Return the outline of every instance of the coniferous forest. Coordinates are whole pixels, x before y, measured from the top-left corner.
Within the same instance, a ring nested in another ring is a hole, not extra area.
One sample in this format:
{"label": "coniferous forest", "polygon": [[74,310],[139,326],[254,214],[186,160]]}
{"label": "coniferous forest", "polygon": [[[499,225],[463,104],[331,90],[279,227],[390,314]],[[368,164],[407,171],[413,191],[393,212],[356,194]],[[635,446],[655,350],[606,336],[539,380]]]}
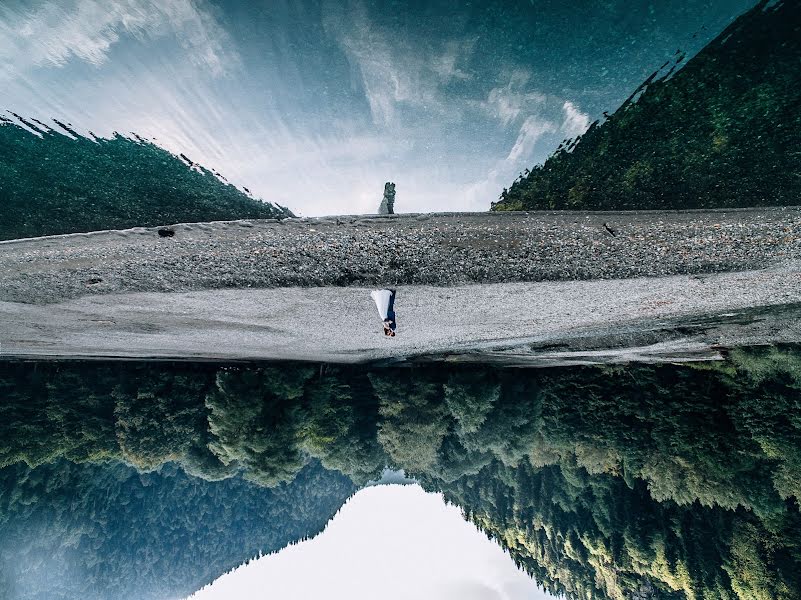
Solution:
{"label": "coniferous forest", "polygon": [[292,215],[287,209],[254,199],[202,167],[178,157],[143,139],[116,135],[110,139],[84,137],[65,126],[63,134],[42,124],[20,119],[30,131],[2,116],[0,122],[0,240],[110,229],[167,225],[172,223],[257,218],[280,218]]}
{"label": "coniferous forest", "polygon": [[602,123],[595,122],[580,138],[565,141],[544,163],[527,170],[493,203],[493,210],[611,210],[720,208],[801,204],[801,70],[801,6],[797,1],[763,1],[733,23],[686,64],[681,53],[646,80],[625,103]]}
{"label": "coniferous forest", "polygon": [[257,367],[158,363],[5,363],[0,374],[2,448],[0,452],[0,539],[12,541],[0,548],[2,582],[20,598],[118,598],[137,588],[144,599],[188,594],[246,559],[318,533],[349,495],[389,467],[404,470],[430,491],[439,491],[549,591],[571,598],[798,598],[801,587],[801,486],[800,353],[787,349],[735,351],[726,363],[536,370],[451,367],[379,368],[280,364]]}
{"label": "coniferous forest", "polygon": [[[511,597],[501,576],[455,575],[429,565],[421,578],[374,549],[378,537],[420,564],[421,535],[401,544],[381,526],[401,523],[396,511],[380,510],[359,522],[371,543],[326,528],[349,499],[371,486],[411,482],[436,496],[429,534],[445,520],[441,499],[459,510],[455,528],[498,558],[472,563],[466,542],[447,565],[505,567],[528,592],[534,586],[509,560],[555,598],[571,600],[801,600],[801,346],[794,317],[801,303],[801,208],[695,213],[628,214],[629,228],[613,214],[415,213],[487,209],[485,190],[530,164],[490,208],[496,211],[619,211],[801,206],[801,0],[446,2],[248,2],[121,0],[0,2],[0,71],[8,110],[0,116],[0,268],[9,292],[0,307],[0,475],[0,600],[170,600],[187,597],[245,563],[323,534],[336,541],[338,586],[319,576],[332,598],[354,597],[353,550],[358,544],[382,561],[355,565],[364,573],[392,563],[392,584],[401,594],[428,577],[453,597]],[[200,226],[177,245],[155,241],[176,236],[168,224],[294,217],[289,209],[254,197],[193,160],[164,148],[194,148],[233,176],[320,219],[230,228]],[[112,244],[128,232],[7,243],[8,239],[157,226],[140,244]],[[310,581],[326,568],[306,545],[297,554]],[[241,589],[262,598],[279,587],[256,576]],[[582,130],[536,166],[540,148]],[[338,360],[344,364],[256,360],[259,356]],[[48,124],[17,113],[56,116]],[[355,592],[380,597],[373,584]]]}

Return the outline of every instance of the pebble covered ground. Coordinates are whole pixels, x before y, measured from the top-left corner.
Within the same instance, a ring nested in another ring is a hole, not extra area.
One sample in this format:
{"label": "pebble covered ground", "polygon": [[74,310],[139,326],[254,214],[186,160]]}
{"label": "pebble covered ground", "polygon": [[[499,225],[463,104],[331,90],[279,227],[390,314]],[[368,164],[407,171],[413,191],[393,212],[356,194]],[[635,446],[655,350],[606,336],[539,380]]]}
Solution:
{"label": "pebble covered ground", "polygon": [[459,284],[632,278],[762,269],[801,258],[801,207],[703,211],[590,213],[586,212],[468,213],[378,216],[351,216],[297,219],[198,223],[16,240],[0,243],[0,302],[49,303],[88,295],[144,291],[164,292],[232,288],[425,285],[450,286]]}

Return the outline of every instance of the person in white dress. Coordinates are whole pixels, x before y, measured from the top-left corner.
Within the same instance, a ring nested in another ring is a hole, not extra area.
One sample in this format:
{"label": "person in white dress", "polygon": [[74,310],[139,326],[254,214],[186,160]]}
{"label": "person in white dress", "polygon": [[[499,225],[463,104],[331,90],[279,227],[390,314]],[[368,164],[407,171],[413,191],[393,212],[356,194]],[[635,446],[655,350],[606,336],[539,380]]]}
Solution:
{"label": "person in white dress", "polygon": [[376,304],[380,318],[382,319],[384,335],[390,337],[394,337],[396,328],[397,327],[394,306],[396,290],[392,289],[383,289],[379,290],[373,290],[370,294]]}

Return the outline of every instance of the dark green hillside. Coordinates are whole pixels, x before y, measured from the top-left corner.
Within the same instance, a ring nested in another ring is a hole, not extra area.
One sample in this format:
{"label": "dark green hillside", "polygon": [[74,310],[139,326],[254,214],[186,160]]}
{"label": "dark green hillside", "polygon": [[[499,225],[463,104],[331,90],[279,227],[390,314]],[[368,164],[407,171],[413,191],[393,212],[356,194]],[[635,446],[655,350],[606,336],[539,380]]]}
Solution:
{"label": "dark green hillside", "polygon": [[665,68],[663,76],[652,75],[605,123],[595,124],[579,139],[567,142],[542,165],[537,166],[514,182],[493,206],[494,210],[589,209],[593,210],[668,209],[789,205],[801,204],[801,8],[797,1],[763,2],[739,18],[689,62],[677,71]]}
{"label": "dark green hillside", "polygon": [[[272,419],[277,436],[292,441],[302,420],[290,419],[293,388],[309,379],[308,369],[291,370],[287,379],[272,369],[261,370],[257,378],[242,376],[251,395],[247,399],[230,397],[237,384],[226,371],[200,365],[105,365],[77,364],[64,367],[0,365],[0,597],[4,600],[97,600],[131,598],[146,600],[183,598],[256,555],[278,551],[289,544],[317,535],[357,488],[349,477],[328,469],[294,444],[283,454],[278,446],[263,444],[256,427]],[[260,456],[259,464],[247,464],[246,454]],[[288,466],[286,454],[299,455]],[[283,478],[274,477],[264,483],[278,468]],[[313,431],[310,417],[303,429]]]}
{"label": "dark green hillside", "polygon": [[0,470],[0,572],[9,582],[0,591],[0,597],[30,600],[121,599],[153,600],[183,598],[255,556],[275,552],[292,543],[318,535],[356,488],[344,475],[324,470],[317,462],[308,465],[288,484],[268,489],[235,477],[213,482],[191,476],[170,463],[150,473],[138,473],[136,469],[117,462],[76,464],[61,460],[32,469],[20,464]]}
{"label": "dark green hillside", "polygon": [[[245,558],[316,531],[354,489],[379,476],[385,465],[403,469],[430,490],[441,491],[547,589],[571,599],[798,599],[801,583],[801,352],[789,348],[733,351],[727,363],[529,370],[449,366],[402,368],[292,365],[219,367],[215,365],[152,363],[0,363],[0,541],[0,583],[9,598],[130,597],[126,590],[140,589],[142,598],[169,598],[203,583]],[[69,576],[79,568],[85,575],[77,581]],[[73,596],[62,593],[66,581]]]}
{"label": "dark green hillside", "polygon": [[[462,388],[460,405],[450,407],[458,425],[438,442],[437,463],[419,475],[428,489],[443,491],[447,500],[462,507],[467,518],[510,552],[515,561],[553,593],[587,600],[664,598],[675,599],[796,599],[801,597],[801,514],[799,510],[799,421],[791,416],[798,401],[798,361],[768,354],[740,355],[730,373],[675,367],[563,370],[541,376],[500,376],[500,394],[477,390],[474,384],[454,377],[444,390]],[[455,479],[446,474],[457,464],[464,475]],[[481,425],[467,429],[462,425],[474,420]]]}
{"label": "dark green hillside", "polygon": [[146,141],[117,135],[110,139],[90,139],[76,134],[75,139],[34,123],[23,121],[27,126],[40,132],[41,136],[29,132],[3,117],[0,126],[0,239],[7,239],[98,230],[160,225],[172,223],[249,218],[267,218],[292,216],[288,210],[252,198],[231,185],[225,183],[206,170],[195,166]]}

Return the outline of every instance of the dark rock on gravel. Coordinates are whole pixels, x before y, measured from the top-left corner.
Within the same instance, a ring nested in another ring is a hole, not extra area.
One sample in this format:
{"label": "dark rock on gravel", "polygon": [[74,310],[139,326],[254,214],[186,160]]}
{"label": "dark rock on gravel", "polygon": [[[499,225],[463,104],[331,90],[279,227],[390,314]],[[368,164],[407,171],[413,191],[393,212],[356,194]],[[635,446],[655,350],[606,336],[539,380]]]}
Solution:
{"label": "dark rock on gravel", "polygon": [[[85,295],[143,291],[167,292],[227,288],[273,288],[278,287],[414,285],[450,286],[471,283],[497,283],[651,277],[761,269],[801,258],[801,207],[703,211],[583,212],[475,213],[375,216],[343,216],[313,219],[261,220],[180,224],[159,228],[138,228],[0,242],[0,302],[49,303]],[[174,231],[168,242],[160,237],[162,231]],[[89,278],[102,280],[90,286],[85,285]]]}

